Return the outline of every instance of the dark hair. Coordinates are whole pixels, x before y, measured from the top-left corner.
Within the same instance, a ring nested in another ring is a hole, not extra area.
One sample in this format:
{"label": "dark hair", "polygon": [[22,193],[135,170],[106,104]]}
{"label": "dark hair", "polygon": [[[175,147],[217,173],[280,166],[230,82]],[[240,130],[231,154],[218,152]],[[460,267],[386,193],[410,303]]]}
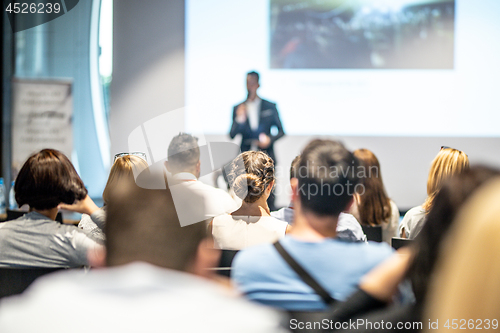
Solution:
{"label": "dark hair", "polygon": [[231,171],[228,175],[228,179],[236,195],[247,203],[251,203],[256,201],[264,194],[265,190],[270,183],[275,180],[274,165],[274,160],[265,153],[261,151],[248,151],[240,154],[231,164]]}
{"label": "dark hair", "polygon": [[19,206],[27,204],[32,208],[39,210],[51,209],[56,207],[61,203],[72,204],[77,200],[83,200],[87,194],[87,191],[82,180],[78,175],[74,167],[67,157],[59,151],[52,149],[44,149],[39,152],[29,157],[22,167],[17,176],[14,187],[15,193],[15,198]]}
{"label": "dark hair", "polygon": [[297,178],[297,172],[300,160],[300,155],[297,155],[293,160],[291,163],[290,170],[290,179],[295,178]]}
{"label": "dark hair", "polygon": [[337,216],[344,210],[351,199],[359,182],[356,174],[359,163],[352,153],[347,150],[340,142],[329,140],[323,140],[317,139],[310,142],[304,149],[301,155],[298,172],[297,171],[299,197],[302,207],[306,210],[322,216],[331,215]]}
{"label": "dark hair", "polygon": [[112,200],[108,204],[105,230],[106,238],[106,260],[107,266],[117,266],[137,261],[147,262],[157,266],[183,271],[187,269],[189,264],[193,262],[200,242],[207,237],[207,225],[203,223],[196,223],[182,227],[178,218],[171,193],[166,182],[167,189],[157,190],[140,188],[133,182],[121,182],[111,189]]}
{"label": "dark hair", "polygon": [[178,169],[189,168],[195,166],[198,162],[200,158],[200,150],[198,144],[198,138],[186,133],[179,133],[179,135],[175,136],[170,143],[168,150],[168,158],[169,164]]}
{"label": "dark hair", "polygon": [[[362,194],[360,194],[360,203],[358,208],[360,217],[360,224],[374,226],[379,225],[388,220],[391,216],[392,212],[389,198],[384,187],[380,170],[380,165],[376,156],[369,149],[358,149],[353,152],[354,156],[360,161],[364,170],[364,176],[363,180],[364,190]],[[371,172],[375,168],[375,174]]]}
{"label": "dark hair", "polygon": [[433,205],[428,213],[426,222],[421,231],[415,239],[414,247],[416,247],[417,253],[409,269],[408,274],[412,284],[417,301],[424,301],[426,292],[428,288],[428,284],[436,262],[443,238],[447,233],[457,213],[467,199],[482,185],[494,177],[500,175],[500,171],[495,169],[483,166],[476,166],[459,173],[444,181],[441,188],[437,193],[433,201]]}
{"label": "dark hair", "polygon": [[256,71],[251,71],[247,73],[247,76],[254,76],[256,79],[258,84],[260,76],[259,75]]}

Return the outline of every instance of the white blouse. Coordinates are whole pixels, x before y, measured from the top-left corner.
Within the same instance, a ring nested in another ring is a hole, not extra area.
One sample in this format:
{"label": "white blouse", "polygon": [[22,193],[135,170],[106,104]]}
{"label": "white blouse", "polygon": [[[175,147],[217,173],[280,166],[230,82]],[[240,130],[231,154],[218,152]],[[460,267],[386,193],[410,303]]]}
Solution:
{"label": "white blouse", "polygon": [[238,250],[251,246],[267,243],[273,243],[280,238],[284,236],[288,223],[269,216],[235,216],[226,214],[215,217],[212,223],[212,234],[214,238],[215,248],[223,249]]}

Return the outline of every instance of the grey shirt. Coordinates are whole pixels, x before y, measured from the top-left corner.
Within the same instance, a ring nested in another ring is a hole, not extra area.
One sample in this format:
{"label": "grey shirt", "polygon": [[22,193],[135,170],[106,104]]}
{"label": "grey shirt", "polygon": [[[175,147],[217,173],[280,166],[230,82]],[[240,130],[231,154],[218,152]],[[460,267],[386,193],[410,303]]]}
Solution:
{"label": "grey shirt", "polygon": [[[346,213],[340,213],[337,224],[337,237],[344,240],[351,241],[359,241],[364,242],[367,240],[365,235],[357,219],[353,215]],[[278,219],[288,222],[290,225],[293,223],[294,211],[290,204],[290,207],[285,207],[277,211],[271,212],[271,216]]]}
{"label": "grey shirt", "polygon": [[82,214],[81,220],[77,227],[89,233],[90,237],[97,241],[97,242],[104,245],[105,239],[104,229],[106,217],[106,211],[104,206],[90,215]]}
{"label": "grey shirt", "polygon": [[15,220],[0,223],[0,267],[17,267],[21,268],[30,267],[76,267],[88,264],[87,255],[89,250],[95,250],[101,247],[85,232],[72,225],[65,225],[50,219],[43,215],[36,212],[30,212]]}

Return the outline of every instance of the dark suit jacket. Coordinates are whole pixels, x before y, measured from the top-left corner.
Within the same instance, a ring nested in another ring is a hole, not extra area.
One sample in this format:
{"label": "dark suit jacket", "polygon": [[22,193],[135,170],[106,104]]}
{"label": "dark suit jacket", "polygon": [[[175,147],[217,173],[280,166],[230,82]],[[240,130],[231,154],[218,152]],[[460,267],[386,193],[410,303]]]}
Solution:
{"label": "dark suit jacket", "polygon": [[[263,133],[269,136],[272,141],[267,149],[261,149],[265,152],[276,162],[274,151],[274,142],[285,135],[275,103],[272,103],[266,100],[262,99],[259,114],[259,124],[257,130],[253,131],[250,126],[248,116],[245,123],[240,124],[236,122],[236,110],[239,104],[233,108],[233,120],[230,132],[230,136],[232,139],[238,134],[242,134],[242,139],[240,148],[242,152],[250,150],[252,140],[258,140],[260,134]],[[275,126],[279,132],[275,135],[271,135],[271,130]]]}

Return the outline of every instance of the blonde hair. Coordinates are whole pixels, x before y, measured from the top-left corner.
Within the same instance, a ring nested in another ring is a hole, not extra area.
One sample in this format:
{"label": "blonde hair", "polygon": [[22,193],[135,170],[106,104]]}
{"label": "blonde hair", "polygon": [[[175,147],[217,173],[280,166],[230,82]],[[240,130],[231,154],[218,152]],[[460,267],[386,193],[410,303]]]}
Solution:
{"label": "blonde hair", "polygon": [[[479,189],[463,207],[449,233],[444,245],[441,249],[434,277],[429,288],[428,302],[425,309],[424,318],[430,318],[433,323],[438,318],[440,331],[449,331],[443,327],[447,319],[458,319],[460,325],[460,318],[466,319],[466,328],[470,318],[474,321],[474,327],[479,324],[483,327],[485,318],[490,320],[500,318],[500,285],[498,281],[500,277],[500,261],[495,259],[494,254],[500,253],[500,205],[500,178],[495,178]],[[478,319],[483,320],[479,323]]]}
{"label": "blonde hair", "polygon": [[451,148],[443,148],[437,155],[432,162],[427,183],[427,193],[428,197],[422,206],[425,211],[428,212],[432,206],[435,197],[442,185],[443,181],[454,175],[458,174],[468,169],[469,169],[469,160],[466,154],[459,150]]}
{"label": "blonde hair", "polygon": [[117,158],[114,163],[110,171],[107,183],[103,192],[102,198],[105,204],[109,204],[112,189],[116,187],[118,183],[123,182],[134,182],[137,175],[138,175],[144,170],[148,168],[147,162],[143,159],[137,156],[133,155],[124,155]]}

